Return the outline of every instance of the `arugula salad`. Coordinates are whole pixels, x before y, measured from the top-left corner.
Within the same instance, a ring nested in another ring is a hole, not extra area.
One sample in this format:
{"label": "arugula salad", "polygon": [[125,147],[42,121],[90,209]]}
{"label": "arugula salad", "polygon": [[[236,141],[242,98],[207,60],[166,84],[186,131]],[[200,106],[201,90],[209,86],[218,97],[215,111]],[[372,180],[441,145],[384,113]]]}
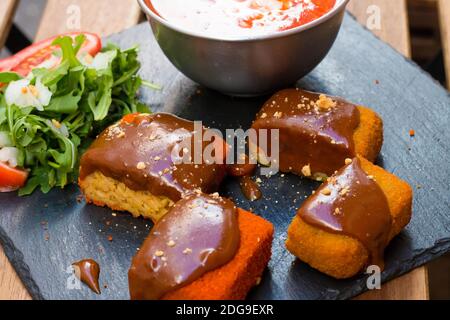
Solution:
{"label": "arugula salad", "polygon": [[[122,50],[113,45],[108,45],[100,51],[99,37],[83,34],[59,36],[47,42],[23,58],[0,61],[0,92],[0,193],[19,189],[19,195],[28,195],[38,188],[45,194],[55,187],[63,187],[77,180],[79,157],[97,135],[107,126],[127,114],[138,112],[149,112],[149,108],[138,101],[136,96],[140,87],[144,85],[156,89],[154,85],[143,80],[136,74],[140,68],[137,48]],[[93,38],[96,43],[92,46]]]}

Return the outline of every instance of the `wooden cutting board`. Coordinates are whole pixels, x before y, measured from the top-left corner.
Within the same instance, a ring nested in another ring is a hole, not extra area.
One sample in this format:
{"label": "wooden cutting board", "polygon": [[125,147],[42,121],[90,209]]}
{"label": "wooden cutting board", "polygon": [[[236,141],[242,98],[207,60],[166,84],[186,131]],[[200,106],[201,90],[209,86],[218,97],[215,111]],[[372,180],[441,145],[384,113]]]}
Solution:
{"label": "wooden cutting board", "polygon": [[[385,125],[385,143],[378,164],[409,182],[415,190],[414,214],[410,225],[392,242],[386,253],[386,269],[383,275],[384,282],[405,273],[437,257],[450,250],[450,166],[446,157],[450,155],[450,133],[447,127],[450,122],[450,95],[418,67],[372,35],[348,15],[335,46],[320,66],[296,85],[304,88],[344,97],[353,102],[369,106],[383,117]],[[0,194],[0,240],[8,256],[33,298],[54,299],[128,299],[127,272],[132,257],[151,228],[151,223],[122,214],[113,217],[111,210],[99,208],[76,201],[80,191],[75,185],[62,190],[55,190],[47,195],[36,193],[30,197],[20,198],[13,194]],[[242,197],[237,182],[230,179],[224,185],[222,193],[233,198],[243,208],[252,210],[274,223],[276,230],[272,260],[260,286],[251,292],[250,299],[341,299],[350,298],[366,290],[367,275],[339,281],[323,275],[297,260],[284,248],[286,229],[299,206],[318,184],[292,175],[278,175],[270,179],[263,178],[262,188],[265,196],[260,202],[250,203]],[[151,35],[149,25],[143,24],[113,36],[109,40],[124,47],[140,44],[141,49],[142,75],[145,79],[163,85],[163,91],[142,91],[142,100],[151,105],[153,110],[171,112],[191,120],[203,120],[205,125],[221,129],[242,127],[247,128],[266,97],[251,99],[231,98],[198,86],[179,73],[165,58]],[[99,297],[84,287],[72,289],[70,285],[71,275],[69,268],[72,262],[88,257],[96,259],[101,265],[101,284],[107,286]],[[409,137],[409,129],[416,130],[416,138]],[[114,241],[107,241],[110,235]]]}

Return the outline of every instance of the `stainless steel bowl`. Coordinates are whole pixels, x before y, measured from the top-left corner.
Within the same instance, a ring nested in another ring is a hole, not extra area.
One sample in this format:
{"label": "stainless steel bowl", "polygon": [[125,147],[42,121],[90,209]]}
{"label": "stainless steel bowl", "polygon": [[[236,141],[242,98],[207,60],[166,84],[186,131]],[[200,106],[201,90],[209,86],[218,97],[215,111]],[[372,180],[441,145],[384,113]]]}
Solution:
{"label": "stainless steel bowl", "polygon": [[308,24],[292,29],[258,37],[228,40],[183,30],[174,24],[162,18],[149,9],[144,0],[138,0],[151,25],[154,34],[161,48],[170,61],[185,75],[196,82],[207,87],[230,95],[245,96],[253,96],[267,93],[291,85],[314,69],[325,57],[334,43],[341,26],[346,6],[349,0],[337,0],[336,6],[324,16]]}

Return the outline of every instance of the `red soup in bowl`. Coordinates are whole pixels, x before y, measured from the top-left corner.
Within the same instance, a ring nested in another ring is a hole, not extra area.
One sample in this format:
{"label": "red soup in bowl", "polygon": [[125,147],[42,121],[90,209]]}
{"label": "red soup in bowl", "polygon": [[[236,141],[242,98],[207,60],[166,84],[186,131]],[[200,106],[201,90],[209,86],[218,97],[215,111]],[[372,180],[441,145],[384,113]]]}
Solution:
{"label": "red soup in bowl", "polygon": [[184,30],[196,33],[228,39],[258,36],[291,29],[304,25],[321,17],[333,9],[336,4],[336,0],[187,0],[146,0],[148,7],[162,18]]}

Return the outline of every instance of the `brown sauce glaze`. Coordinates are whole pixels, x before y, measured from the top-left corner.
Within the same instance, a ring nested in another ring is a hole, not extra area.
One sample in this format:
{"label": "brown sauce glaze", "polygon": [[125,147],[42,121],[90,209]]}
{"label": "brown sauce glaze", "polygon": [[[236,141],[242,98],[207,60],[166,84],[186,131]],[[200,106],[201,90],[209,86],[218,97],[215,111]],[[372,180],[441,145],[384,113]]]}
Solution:
{"label": "brown sauce glaze", "polygon": [[239,181],[241,189],[242,192],[247,199],[251,201],[256,201],[262,198],[262,193],[258,185],[252,178],[248,176],[243,176],[245,177],[241,177]]}
{"label": "brown sauce glaze", "polygon": [[227,165],[227,172],[230,176],[237,177],[242,177],[252,175],[256,169],[257,165],[251,164],[245,163],[247,164],[239,164]]}
{"label": "brown sauce glaze", "polygon": [[383,255],[389,240],[392,222],[389,206],[385,195],[380,187],[373,178],[367,175],[362,168],[359,159],[355,158],[352,162],[343,168],[309,198],[298,211],[298,215],[304,222],[332,233],[344,234],[360,241],[369,252],[369,264],[374,264],[384,268]]}
{"label": "brown sauce glaze", "polygon": [[[360,120],[359,111],[356,106],[338,98],[331,97],[297,89],[287,89],[279,92],[266,102],[257,117],[252,127],[256,129],[279,129],[280,135],[280,171],[285,172],[292,172],[300,175],[305,166],[309,166],[311,173],[323,173],[329,176],[339,169],[346,158],[352,158],[356,155],[355,150],[353,136],[355,130],[359,125]],[[270,151],[270,142],[268,147]]]}
{"label": "brown sauce glaze", "polygon": [[100,268],[99,264],[95,261],[91,259],[85,259],[78,262],[73,263],[72,266],[76,268],[75,273],[80,280],[88,286],[91,290],[97,294],[101,294],[99,283]]}
{"label": "brown sauce glaze", "polygon": [[142,247],[134,258],[129,273],[129,284],[131,300],[151,300],[160,299],[166,294],[186,285],[198,279],[207,272],[218,268],[232,260],[237,252],[240,242],[240,233],[237,218],[237,211],[235,205],[230,201],[215,195],[207,195],[196,193],[187,196],[176,204],[162,220],[155,225]]}
{"label": "brown sauce glaze", "polygon": [[[174,201],[180,200],[184,192],[198,188],[207,193],[216,192],[228,169],[224,163],[225,151],[221,154],[216,154],[218,161],[208,164],[203,161],[195,165],[194,153],[200,149],[201,155],[210,142],[204,142],[194,134],[194,123],[169,114],[150,114],[127,115],[123,120],[107,129],[100,135],[83,156],[81,160],[80,176],[81,180],[93,172],[98,171],[107,176],[123,183],[133,190],[146,190],[157,196],[166,196]],[[185,154],[185,142],[191,139],[190,154],[193,162],[187,163],[175,164],[172,157],[173,152],[181,157]],[[224,142],[216,139],[213,144],[222,144],[223,151]],[[196,141],[200,141],[199,147],[195,148]]]}
{"label": "brown sauce glaze", "polygon": [[243,194],[248,200],[253,201],[259,200],[262,196],[262,193],[258,185],[253,181],[251,177],[257,168],[257,164],[250,164],[250,158],[244,154],[240,156],[244,159],[243,164],[235,164],[227,165],[227,172],[230,176],[239,178],[240,187]]}

